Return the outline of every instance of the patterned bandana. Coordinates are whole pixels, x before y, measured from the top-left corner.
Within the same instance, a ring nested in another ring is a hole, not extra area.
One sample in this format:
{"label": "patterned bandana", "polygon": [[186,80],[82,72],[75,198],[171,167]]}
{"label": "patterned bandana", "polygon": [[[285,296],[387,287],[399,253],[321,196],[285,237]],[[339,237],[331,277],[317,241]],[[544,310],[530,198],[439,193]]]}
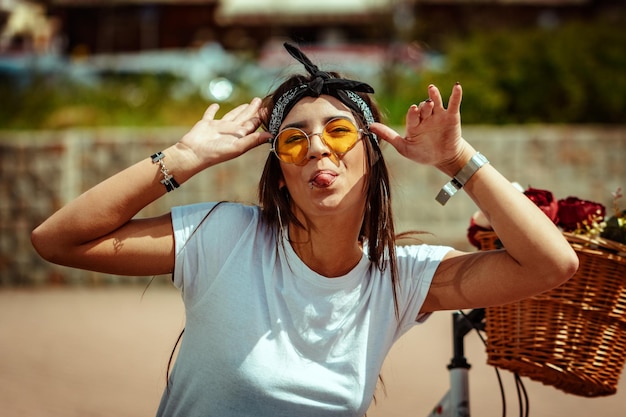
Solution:
{"label": "patterned bandana", "polygon": [[[328,72],[320,71],[300,49],[286,42],[284,46],[291,56],[303,64],[308,73],[312,75],[313,79],[309,83],[300,85],[284,93],[276,102],[270,117],[267,130],[274,136],[278,133],[279,128],[284,118],[295,104],[304,97],[318,97],[323,94],[333,96],[350,108],[363,116],[368,126],[375,122],[371,110],[365,101],[355,92],[374,93],[374,89],[366,83],[342,78],[333,78]],[[375,134],[370,134],[375,143],[378,143]]]}

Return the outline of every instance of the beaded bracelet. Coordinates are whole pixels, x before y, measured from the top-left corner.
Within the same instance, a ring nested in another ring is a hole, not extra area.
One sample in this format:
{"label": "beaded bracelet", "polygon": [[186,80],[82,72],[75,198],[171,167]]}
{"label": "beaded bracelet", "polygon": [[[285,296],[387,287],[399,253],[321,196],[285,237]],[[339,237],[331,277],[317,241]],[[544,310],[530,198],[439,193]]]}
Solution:
{"label": "beaded bracelet", "polygon": [[180,186],[177,182],[173,177],[168,171],[163,160],[165,158],[165,154],[162,152],[157,152],[151,156],[152,162],[154,164],[158,163],[160,166],[160,170],[163,175],[163,179],[160,182],[166,187],[166,191],[169,192],[179,187]]}

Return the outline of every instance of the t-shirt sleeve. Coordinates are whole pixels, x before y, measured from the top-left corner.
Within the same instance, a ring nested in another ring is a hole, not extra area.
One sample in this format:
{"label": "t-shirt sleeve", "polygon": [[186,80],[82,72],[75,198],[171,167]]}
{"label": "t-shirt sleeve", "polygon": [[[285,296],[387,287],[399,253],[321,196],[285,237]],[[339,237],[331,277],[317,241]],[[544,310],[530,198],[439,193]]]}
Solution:
{"label": "t-shirt sleeve", "polygon": [[217,275],[228,257],[234,256],[233,250],[253,221],[257,219],[255,207],[225,202],[223,203],[203,203],[185,206],[173,207],[172,212],[172,221],[176,254],[173,281],[174,285],[182,291],[185,302],[192,302],[209,288],[213,280]]}
{"label": "t-shirt sleeve", "polygon": [[445,255],[454,248],[443,246],[418,245],[397,247],[398,273],[401,284],[398,293],[398,299],[400,311],[400,324],[399,328],[400,334],[405,333],[408,329],[416,324],[424,322],[429,317],[430,313],[425,314],[420,312],[430,288],[435,273]]}

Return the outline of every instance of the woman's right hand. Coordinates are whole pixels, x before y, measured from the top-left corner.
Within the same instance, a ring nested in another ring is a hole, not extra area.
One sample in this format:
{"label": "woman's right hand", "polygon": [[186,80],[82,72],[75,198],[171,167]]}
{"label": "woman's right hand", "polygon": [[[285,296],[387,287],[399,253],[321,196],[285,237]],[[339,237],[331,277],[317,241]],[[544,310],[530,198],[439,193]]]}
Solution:
{"label": "woman's right hand", "polygon": [[[143,160],[103,181],[63,207],[34,230],[32,234],[33,245],[42,257],[52,262],[83,269],[125,275],[151,275],[171,272],[174,264],[174,243],[170,213],[159,217],[135,219],[136,213],[167,192],[160,182],[163,175],[147,155]],[[261,100],[257,98],[228,112],[222,119],[214,119],[219,107],[216,103],[208,107],[203,117],[178,143],[163,150],[166,166],[178,183],[182,184],[198,172],[212,165],[234,158],[267,141],[269,133],[256,131],[261,123],[259,116]]]}
{"label": "woman's right hand", "polygon": [[262,122],[259,116],[261,102],[260,98],[255,98],[249,103],[243,104],[226,113],[220,120],[215,118],[219,108],[219,104],[211,104],[205,112],[201,120],[197,122],[189,132],[185,134],[179,143],[189,150],[187,166],[196,166],[201,170],[213,165],[235,158],[255,147],[267,142],[271,135],[267,132],[257,131]]}

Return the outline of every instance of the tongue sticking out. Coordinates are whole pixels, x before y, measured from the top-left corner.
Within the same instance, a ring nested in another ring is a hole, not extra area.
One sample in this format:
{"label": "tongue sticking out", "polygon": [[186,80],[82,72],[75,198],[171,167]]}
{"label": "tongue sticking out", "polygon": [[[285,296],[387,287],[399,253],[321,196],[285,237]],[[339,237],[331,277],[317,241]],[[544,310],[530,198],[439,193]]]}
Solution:
{"label": "tongue sticking out", "polygon": [[330,186],[334,181],[336,177],[337,176],[331,173],[321,173],[317,175],[310,181],[311,185],[322,188]]}

